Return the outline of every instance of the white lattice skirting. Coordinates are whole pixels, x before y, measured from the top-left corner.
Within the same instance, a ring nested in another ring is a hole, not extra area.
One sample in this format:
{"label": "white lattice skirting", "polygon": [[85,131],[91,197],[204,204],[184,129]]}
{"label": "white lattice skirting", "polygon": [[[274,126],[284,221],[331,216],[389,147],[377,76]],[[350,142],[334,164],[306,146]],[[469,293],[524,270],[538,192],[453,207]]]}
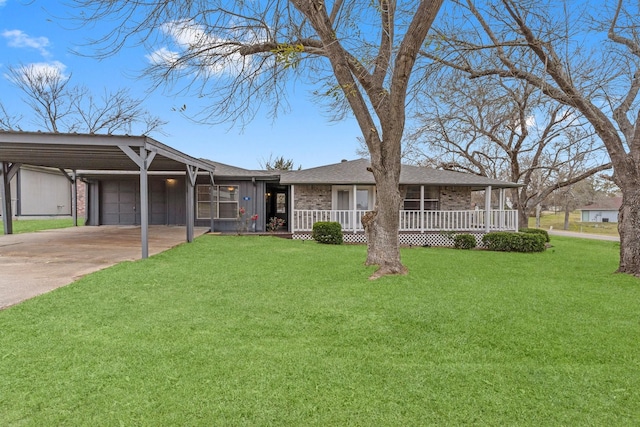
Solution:
{"label": "white lattice skirting", "polygon": [[[399,238],[400,244],[404,246],[423,246],[446,247],[453,246],[453,242],[450,237],[437,233],[400,233]],[[345,243],[360,243],[365,244],[367,241],[364,233],[343,233],[343,239]],[[312,240],[311,233],[299,232],[293,234],[292,238],[296,240]],[[477,246],[482,246],[482,237],[487,233],[475,233],[463,233],[473,235],[475,238]]]}

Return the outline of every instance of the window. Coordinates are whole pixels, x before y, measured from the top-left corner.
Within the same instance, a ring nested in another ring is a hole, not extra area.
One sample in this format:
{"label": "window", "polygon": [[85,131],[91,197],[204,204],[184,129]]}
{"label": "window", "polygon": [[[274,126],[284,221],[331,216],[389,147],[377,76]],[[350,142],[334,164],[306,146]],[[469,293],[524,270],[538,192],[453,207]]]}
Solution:
{"label": "window", "polygon": [[353,210],[355,202],[355,210],[362,211],[366,211],[372,209],[375,201],[374,198],[375,194],[373,186],[338,186],[336,185],[332,187],[332,203],[333,209],[340,210]]}
{"label": "window", "polygon": [[[421,194],[421,186],[414,185],[412,186],[407,186],[406,196],[405,197],[403,207],[404,210],[420,210]],[[439,206],[439,187],[428,187],[424,186],[424,191],[423,210],[438,210]]]}
{"label": "window", "polygon": [[276,196],[276,212],[279,213],[286,213],[286,194],[284,193],[277,193]]}
{"label": "window", "polygon": [[360,189],[358,188],[356,192],[356,209],[359,210],[369,210],[369,190],[367,189]]}
{"label": "window", "polygon": [[238,198],[239,191],[238,186],[213,186],[213,193],[210,185],[197,185],[196,195],[197,219],[211,219],[211,209],[213,206],[213,218],[220,219],[236,219],[238,212]]}

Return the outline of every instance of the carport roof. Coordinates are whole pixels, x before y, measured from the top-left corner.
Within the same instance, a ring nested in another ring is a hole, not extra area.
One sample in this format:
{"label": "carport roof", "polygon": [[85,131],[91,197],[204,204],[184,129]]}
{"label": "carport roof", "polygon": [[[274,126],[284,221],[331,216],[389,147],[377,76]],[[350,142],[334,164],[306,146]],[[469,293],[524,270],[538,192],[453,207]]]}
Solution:
{"label": "carport roof", "polygon": [[215,166],[185,154],[146,136],[52,133],[38,132],[0,131],[0,161],[73,170],[136,171],[140,170],[139,166],[125,151],[132,151],[138,155],[141,148],[156,154],[148,167],[148,171],[185,171],[186,166],[196,167],[201,170],[213,172]]}

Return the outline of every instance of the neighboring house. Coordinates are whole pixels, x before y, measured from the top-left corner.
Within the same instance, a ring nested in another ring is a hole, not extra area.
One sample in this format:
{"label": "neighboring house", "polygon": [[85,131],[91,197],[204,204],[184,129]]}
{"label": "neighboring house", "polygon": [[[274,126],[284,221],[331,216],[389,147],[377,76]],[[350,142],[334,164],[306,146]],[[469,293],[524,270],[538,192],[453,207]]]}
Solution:
{"label": "neighboring house", "polygon": [[30,218],[64,216],[72,216],[72,193],[70,181],[59,169],[22,165],[10,181],[13,217],[18,218]]}
{"label": "neighboring house", "polygon": [[581,214],[581,222],[618,222],[618,216],[619,210],[622,204],[622,197],[607,197],[587,206],[580,208]]}

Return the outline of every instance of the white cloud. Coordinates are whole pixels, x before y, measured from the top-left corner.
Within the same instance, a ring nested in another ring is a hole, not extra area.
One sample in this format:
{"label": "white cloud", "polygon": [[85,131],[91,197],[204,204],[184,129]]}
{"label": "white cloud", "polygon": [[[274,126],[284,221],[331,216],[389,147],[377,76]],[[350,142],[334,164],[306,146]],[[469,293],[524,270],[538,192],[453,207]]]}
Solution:
{"label": "white cloud", "polygon": [[175,51],[171,51],[167,48],[163,47],[152,52],[151,54],[145,55],[148,61],[154,65],[171,65],[175,64],[179,57],[179,53]]}
{"label": "white cloud", "polygon": [[532,116],[532,115],[526,118],[526,120],[525,125],[526,123],[527,128],[531,128],[536,126],[537,123],[536,120],[535,116]]}
{"label": "white cloud", "polygon": [[38,50],[45,57],[51,55],[47,49],[50,44],[48,37],[32,37],[20,30],[4,30],[1,34],[7,41],[8,46],[18,48],[30,48]]}
{"label": "white cloud", "polygon": [[[58,61],[55,61],[47,63],[33,63],[21,66],[16,70],[23,82],[32,81],[39,81],[44,84],[58,80],[67,80],[70,76],[65,74],[66,65]],[[14,76],[5,75],[6,79],[13,80]]]}
{"label": "white cloud", "polygon": [[150,63],[157,65],[175,66],[178,59],[184,55],[195,54],[194,59],[203,67],[202,71],[204,75],[237,74],[245,67],[249,65],[250,59],[241,55],[237,51],[242,40],[235,38],[233,40],[215,37],[207,33],[204,27],[191,21],[173,21],[162,26],[161,30],[170,37],[181,51],[173,51],[165,47],[159,49],[146,56]]}

